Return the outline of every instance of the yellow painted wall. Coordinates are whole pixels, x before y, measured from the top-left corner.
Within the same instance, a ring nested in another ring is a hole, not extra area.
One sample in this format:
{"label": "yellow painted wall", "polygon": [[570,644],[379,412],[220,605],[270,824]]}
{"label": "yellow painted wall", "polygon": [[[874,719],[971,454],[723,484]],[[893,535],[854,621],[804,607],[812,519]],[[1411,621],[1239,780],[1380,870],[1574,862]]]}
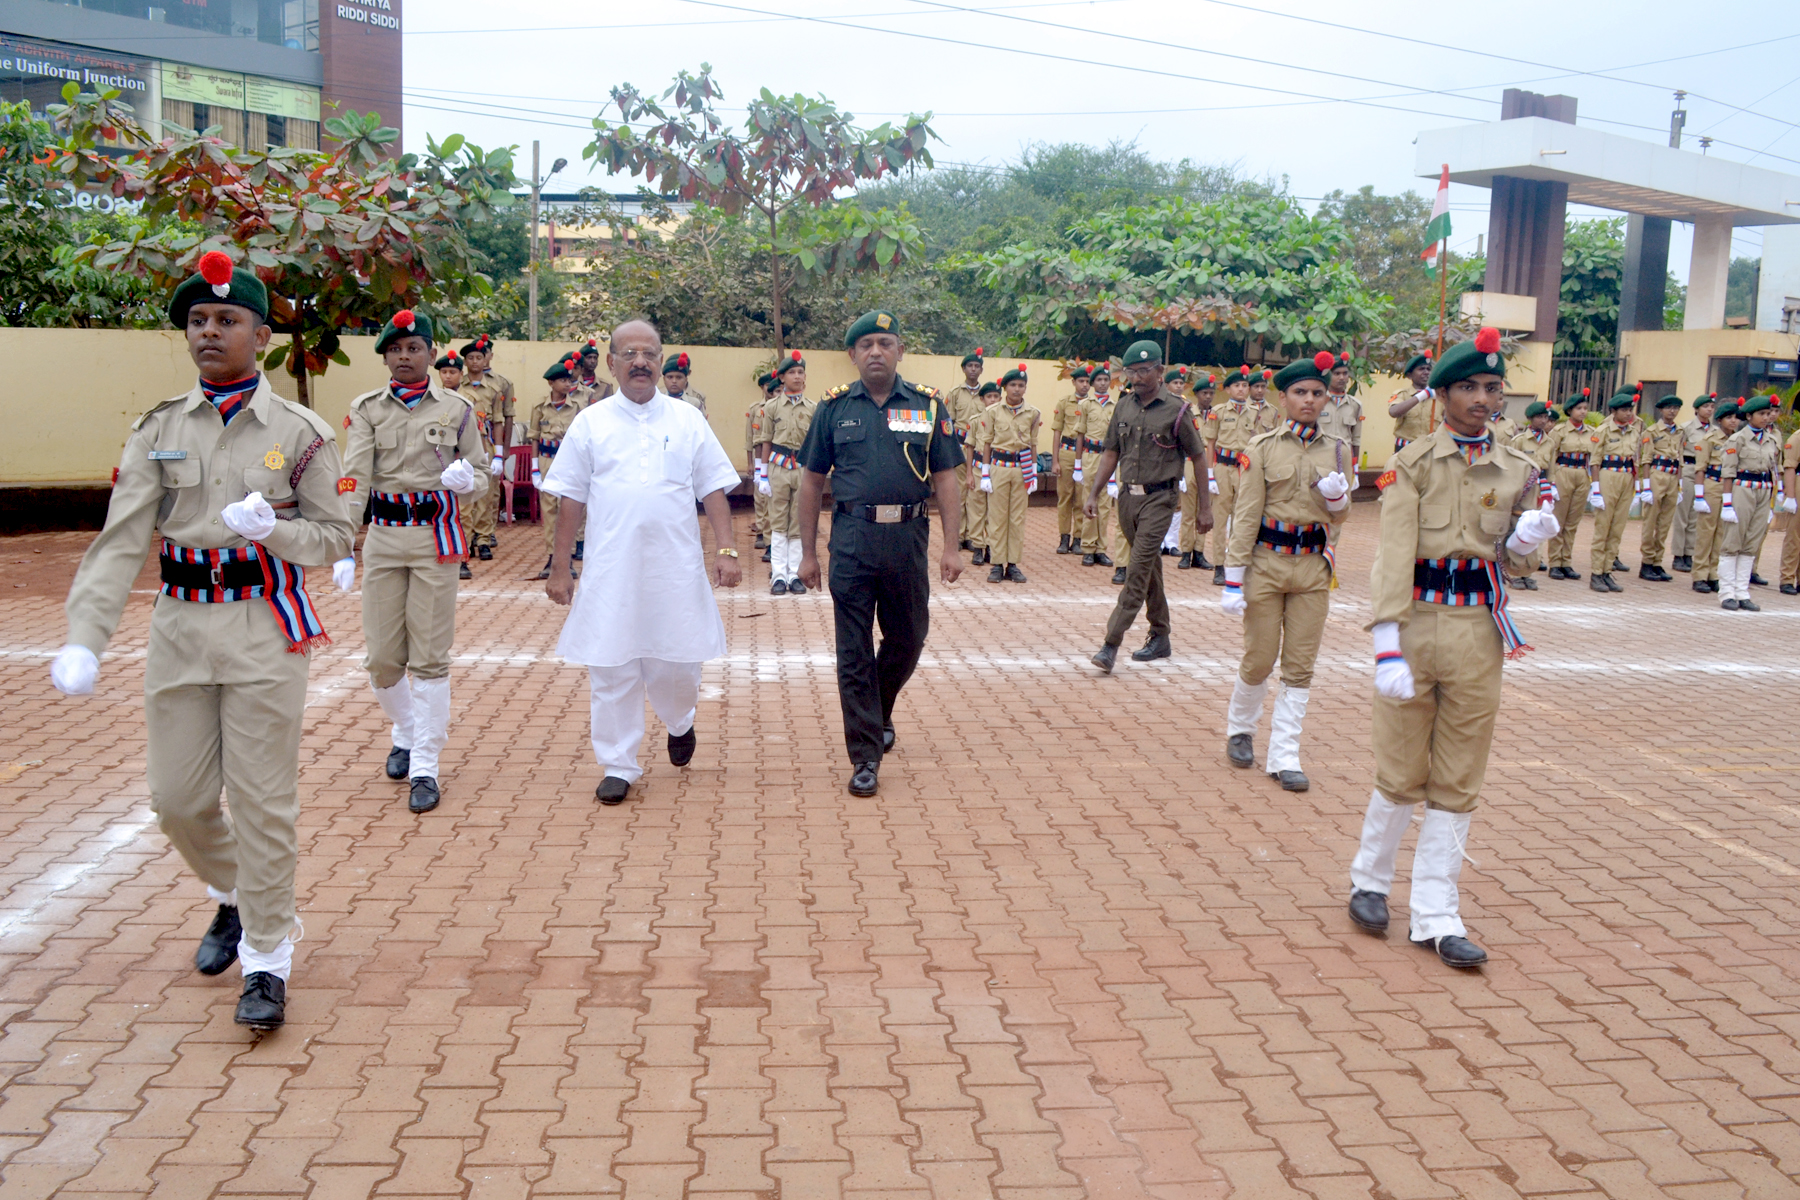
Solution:
{"label": "yellow painted wall", "polygon": [[[1710,360],[1715,357],[1733,357],[1793,359],[1800,355],[1800,335],[1760,330],[1680,330],[1676,331],[1626,331],[1621,337],[1621,353],[1627,358],[1630,381],[1676,381],[1676,394],[1688,401],[1707,387]],[[1685,404],[1679,420],[1685,421],[1691,414],[1691,406]]]}

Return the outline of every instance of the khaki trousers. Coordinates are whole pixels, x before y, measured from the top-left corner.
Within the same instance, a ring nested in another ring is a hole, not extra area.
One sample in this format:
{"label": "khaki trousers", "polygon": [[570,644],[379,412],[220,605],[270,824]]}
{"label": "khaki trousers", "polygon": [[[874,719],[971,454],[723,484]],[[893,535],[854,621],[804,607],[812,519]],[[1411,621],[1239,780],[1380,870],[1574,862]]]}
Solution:
{"label": "khaki trousers", "polygon": [[1670,472],[1652,469],[1650,476],[1652,500],[1650,508],[1643,514],[1640,556],[1644,563],[1660,567],[1664,566],[1665,550],[1674,522],[1681,492],[1680,478]]}
{"label": "khaki trousers", "polygon": [[1234,505],[1239,471],[1235,465],[1215,463],[1211,465],[1219,490],[1213,501],[1212,509],[1215,515],[1215,523],[1212,533],[1212,546],[1211,559],[1216,564],[1223,565],[1226,560],[1226,550]]}
{"label": "khaki trousers", "polygon": [[[235,887],[246,940],[257,952],[272,953],[292,930],[295,912],[294,886],[297,851],[297,760],[306,698],[309,656],[292,653],[267,603],[261,599],[205,605],[159,596],[153,611],[145,673],[147,783],[159,826],[192,869],[207,885],[226,893]],[[221,790],[229,805],[229,819],[220,806]]]}
{"label": "khaki trousers", "polygon": [[[501,499],[501,481],[489,475],[487,487],[479,487],[474,495],[464,502],[463,509],[471,549],[482,544],[497,545],[497,520]],[[477,467],[478,477],[485,472],[485,464],[470,464]]]}
{"label": "khaki trousers", "polygon": [[[1115,527],[1116,501],[1103,485],[1096,503],[1096,517],[1088,518],[1083,514],[1081,548],[1084,554],[1101,552],[1104,548],[1103,534],[1110,528]],[[1085,505],[1087,489],[1092,483],[1100,457],[1099,453],[1086,453],[1083,458],[1083,468],[1084,478],[1087,482],[1080,486],[1080,504]]]}
{"label": "khaki trousers", "polygon": [[1081,506],[1078,492],[1082,489],[1074,481],[1073,474],[1078,455],[1075,449],[1061,446],[1059,441],[1056,454],[1057,474],[1057,522],[1059,536],[1079,533],[1079,523],[1081,519]]}
{"label": "khaki trousers", "polygon": [[453,644],[459,567],[455,561],[437,562],[435,536],[428,526],[370,527],[364,546],[363,619],[366,647],[364,666],[378,690],[394,686],[409,671],[415,679],[447,678]]}
{"label": "khaki trousers", "polygon": [[753,509],[754,516],[753,523],[753,532],[762,536],[766,539],[770,530],[769,507],[769,497],[764,495],[756,486],[752,479]]}
{"label": "khaki trousers", "polygon": [[1168,635],[1171,627],[1168,602],[1163,586],[1161,544],[1177,506],[1177,491],[1172,487],[1145,495],[1131,495],[1128,487],[1122,483],[1118,503],[1120,526],[1132,551],[1125,583],[1109,621],[1105,642],[1118,647],[1141,609],[1147,608],[1151,635]]}
{"label": "khaki trousers", "polygon": [[1696,526],[1698,514],[1693,509],[1694,483],[1694,463],[1684,461],[1680,475],[1679,498],[1675,510],[1669,549],[1673,557],[1689,557],[1693,555],[1697,531]]}
{"label": "khaki trousers", "polygon": [[1754,488],[1738,485],[1732,494],[1738,521],[1734,524],[1722,524],[1721,554],[1751,557],[1759,556],[1770,525],[1769,518],[1775,493],[1772,488]]}
{"label": "khaki trousers", "polygon": [[1179,548],[1182,554],[1188,554],[1200,547],[1200,540],[1195,525],[1197,517],[1198,494],[1206,489],[1207,483],[1203,470],[1197,473],[1193,460],[1189,459],[1184,462],[1185,478],[1187,487],[1180,500],[1181,525],[1179,535]]}
{"label": "khaki trousers", "polygon": [[971,465],[968,487],[964,493],[963,515],[967,538],[974,549],[984,548],[987,544],[988,494],[979,489],[979,468]]}
{"label": "khaki trousers", "polygon": [[1373,695],[1372,732],[1377,791],[1394,804],[1417,804],[1459,813],[1477,808],[1502,691],[1502,642],[1487,606],[1451,607],[1415,601],[1411,620],[1400,630],[1400,648],[1413,674],[1415,694],[1409,701]]}
{"label": "khaki trousers", "polygon": [[1718,577],[1718,566],[1721,553],[1723,524],[1719,518],[1722,501],[1722,492],[1717,481],[1710,481],[1710,486],[1706,488],[1706,499],[1710,510],[1698,514],[1695,544],[1693,548],[1694,562],[1692,576],[1694,580],[1716,581]]}
{"label": "khaki trousers", "polygon": [[995,564],[1017,564],[1021,562],[1022,546],[1028,499],[1022,471],[1019,467],[995,464],[991,469],[992,492],[987,495],[987,527],[985,543]]}
{"label": "khaki trousers", "polygon": [[1244,615],[1244,653],[1238,677],[1253,687],[1266,681],[1279,655],[1283,687],[1309,689],[1329,607],[1330,568],[1322,554],[1282,555],[1258,545],[1242,586],[1247,609]]}
{"label": "khaki trousers", "polygon": [[1586,512],[1590,482],[1585,468],[1562,466],[1552,467],[1552,481],[1560,491],[1560,499],[1556,501],[1553,511],[1562,529],[1548,544],[1550,566],[1568,568],[1572,566],[1572,556],[1579,525]]}
{"label": "khaki trousers", "polygon": [[767,470],[771,488],[768,507],[771,533],[797,539],[799,532],[797,495],[802,475],[801,468],[770,465]]}
{"label": "khaki trousers", "polygon": [[1629,512],[1636,487],[1636,477],[1631,471],[1611,469],[1599,471],[1601,494],[1606,506],[1594,513],[1595,527],[1591,545],[1590,566],[1593,574],[1609,573],[1621,547],[1623,536],[1629,521]]}
{"label": "khaki trousers", "polygon": [[553,556],[554,552],[557,524],[560,511],[560,497],[549,492],[539,491],[539,507],[541,523],[544,536],[546,553]]}
{"label": "khaki trousers", "polygon": [[1783,538],[1780,562],[1780,574],[1776,585],[1800,583],[1800,514],[1790,514],[1787,519],[1786,531]]}
{"label": "khaki trousers", "polygon": [[974,536],[971,532],[971,520],[972,504],[970,496],[971,488],[971,467],[965,450],[965,461],[954,469],[960,495],[958,534],[959,542],[972,542]]}

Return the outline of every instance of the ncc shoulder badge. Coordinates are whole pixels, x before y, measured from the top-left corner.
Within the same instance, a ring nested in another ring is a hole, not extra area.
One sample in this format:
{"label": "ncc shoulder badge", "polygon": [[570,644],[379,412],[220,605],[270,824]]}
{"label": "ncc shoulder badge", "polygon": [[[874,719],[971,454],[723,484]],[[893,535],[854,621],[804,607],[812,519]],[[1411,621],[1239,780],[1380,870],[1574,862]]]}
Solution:
{"label": "ncc shoulder badge", "polygon": [[1385,470],[1377,479],[1376,482],[1377,489],[1384,491],[1387,487],[1392,485],[1397,479],[1397,471],[1393,469]]}
{"label": "ncc shoulder badge", "polygon": [[341,495],[348,494],[355,491],[357,484],[357,479],[350,477],[341,477],[337,483],[337,492]]}

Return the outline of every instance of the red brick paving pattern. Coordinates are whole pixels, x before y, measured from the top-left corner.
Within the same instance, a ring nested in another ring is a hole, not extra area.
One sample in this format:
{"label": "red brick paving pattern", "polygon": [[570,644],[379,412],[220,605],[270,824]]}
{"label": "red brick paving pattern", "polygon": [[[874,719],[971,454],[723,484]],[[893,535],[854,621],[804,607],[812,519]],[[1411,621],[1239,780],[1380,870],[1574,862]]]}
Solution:
{"label": "red brick paving pattern", "polygon": [[1240,636],[1203,572],[1174,572],[1176,658],[1099,680],[1087,664],[1114,594],[1106,572],[1053,556],[1053,514],[1031,511],[1025,584],[936,588],[928,657],[900,704],[898,746],[871,801],[846,794],[826,597],[769,598],[763,568],[723,604],[733,654],[707,669],[694,766],[670,769],[653,722],[649,774],[623,809],[597,807],[582,675],[549,655],[561,615],[527,577],[541,561],[537,529],[505,530],[505,552],[464,587],[444,806],[420,820],[381,773],[385,731],[361,669],[357,602],[315,579],[314,596],[337,643],[315,663],[303,760],[302,942],[286,1030],[258,1042],[231,1023],[237,974],[206,980],[190,968],[209,905],[147,812],[140,683],[149,594],[135,598],[91,699],[57,698],[45,668],[64,631],[60,602],[86,534],[0,540],[0,682],[10,715],[0,774],[0,1197],[470,1196],[1096,1198],[1777,1197],[1800,1194],[1800,973],[1793,702],[1800,604],[1757,588],[1764,614],[1729,615],[1685,586],[1627,582],[1623,597],[1546,581],[1514,610],[1537,654],[1510,668],[1494,759],[1464,874],[1466,918],[1495,958],[1483,973],[1456,975],[1404,941],[1359,935],[1342,914],[1348,859],[1370,784],[1366,579],[1375,509],[1356,506],[1313,698],[1305,757],[1315,790],[1298,797],[1224,763],[1222,720]]}

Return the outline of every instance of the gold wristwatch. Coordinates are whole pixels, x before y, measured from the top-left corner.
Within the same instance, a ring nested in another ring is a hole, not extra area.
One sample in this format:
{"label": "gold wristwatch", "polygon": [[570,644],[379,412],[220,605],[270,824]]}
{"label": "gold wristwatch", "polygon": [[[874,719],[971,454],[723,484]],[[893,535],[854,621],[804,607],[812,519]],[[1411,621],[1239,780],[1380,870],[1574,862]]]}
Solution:
{"label": "gold wristwatch", "polygon": [[737,549],[733,548],[719,548],[715,554],[719,556],[728,556],[734,558],[739,558],[739,553]]}

